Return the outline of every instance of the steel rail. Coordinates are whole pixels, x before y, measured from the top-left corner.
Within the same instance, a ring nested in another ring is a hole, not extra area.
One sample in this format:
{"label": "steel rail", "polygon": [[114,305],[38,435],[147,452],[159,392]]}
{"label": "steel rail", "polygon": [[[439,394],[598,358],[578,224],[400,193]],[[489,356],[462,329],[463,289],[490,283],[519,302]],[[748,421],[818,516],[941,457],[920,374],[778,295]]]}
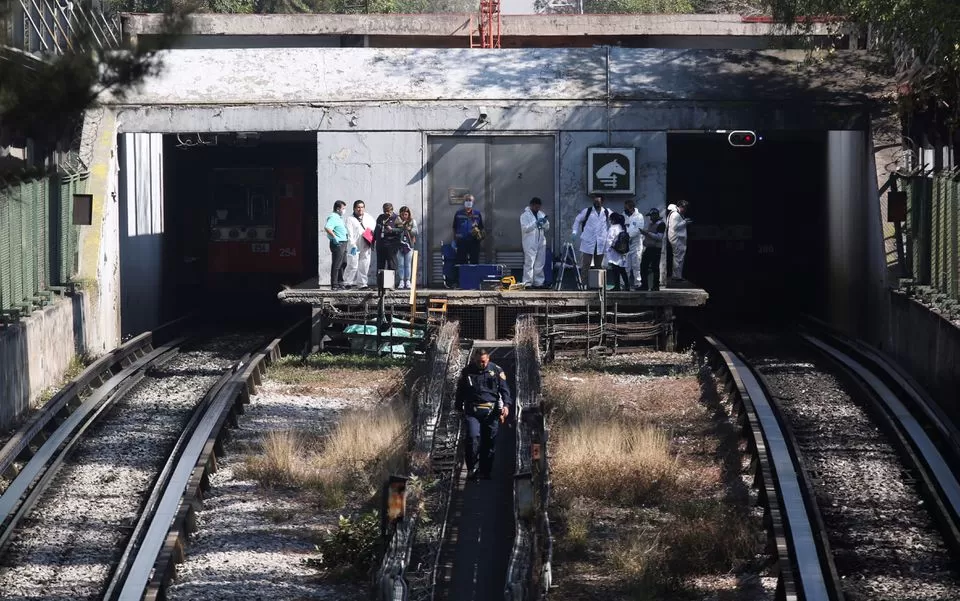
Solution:
{"label": "steel rail", "polygon": [[179,347],[187,338],[179,338],[147,353],[111,377],[93,392],[44,442],[0,498],[0,518],[2,525],[0,532],[0,549],[5,548],[20,521],[33,507],[53,480],[66,458],[90,426],[143,378],[148,369],[166,363],[179,352]]}
{"label": "steel rail", "polygon": [[714,336],[704,334],[703,338],[712,353],[713,367],[721,369],[721,379],[727,390],[739,404],[738,408],[750,445],[755,453],[755,463],[762,501],[768,514],[773,545],[779,570],[777,590],[778,600],[837,601],[843,598],[840,586],[811,488],[795,453],[796,444],[789,430],[785,428],[778,408],[771,398],[761,378],[739,357]]}
{"label": "steel rail", "polygon": [[173,576],[176,563],[182,559],[185,539],[192,526],[195,511],[199,509],[208,474],[215,468],[216,457],[223,454],[223,438],[226,434],[225,424],[237,425],[237,416],[261,383],[267,366],[280,357],[279,345],[308,320],[301,320],[284,331],[255,353],[246,355],[229,369],[207,392],[192,415],[148,501],[120,563],[115,569],[105,599],[160,599]]}
{"label": "steel rail", "polygon": [[183,430],[156,481],[149,497],[141,510],[140,515],[118,563],[114,569],[102,599],[109,600],[116,599],[120,587],[125,580],[133,564],[133,559],[147,532],[148,525],[155,514],[165,491],[169,485],[178,462],[199,424],[201,419],[224,386],[231,380],[238,369],[250,360],[250,354],[247,353],[220,377],[204,395],[191,414],[190,419]]}
{"label": "steel rail", "polygon": [[45,405],[17,430],[11,439],[0,450],[0,473],[16,476],[16,461],[29,459],[32,455],[31,446],[38,446],[36,442],[41,433],[48,434],[59,426],[58,420],[67,418],[82,403],[82,399],[115,375],[153,349],[152,333],[148,332],[138,336],[95,361],[64,387]]}
{"label": "steel rail", "polygon": [[[955,430],[947,422],[939,420],[935,409],[919,388],[912,385],[877,354],[867,352],[851,341],[847,341],[835,334],[831,335],[831,344],[817,336],[802,332],[801,337],[851,376],[873,406],[875,415],[890,434],[894,444],[913,472],[919,476],[916,480],[934,519],[939,525],[947,543],[956,553],[960,554],[960,485],[951,465],[957,465]],[[928,431],[926,424],[934,425]]]}

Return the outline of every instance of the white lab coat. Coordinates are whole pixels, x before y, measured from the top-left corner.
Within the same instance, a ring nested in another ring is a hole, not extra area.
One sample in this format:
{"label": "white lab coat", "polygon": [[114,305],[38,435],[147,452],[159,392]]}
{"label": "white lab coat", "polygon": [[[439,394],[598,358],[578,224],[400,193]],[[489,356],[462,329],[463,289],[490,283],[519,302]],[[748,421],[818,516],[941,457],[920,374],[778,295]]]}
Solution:
{"label": "white lab coat", "polygon": [[[369,270],[371,260],[372,248],[366,241],[361,238],[363,232],[368,228],[374,230],[376,223],[373,216],[365,212],[361,221],[352,213],[344,218],[347,227],[348,243],[347,258],[343,281],[344,285],[361,286],[368,286]],[[355,254],[353,248],[357,249]]]}
{"label": "white lab coat", "polygon": [[[546,233],[551,225],[542,211],[538,211],[535,215],[529,206],[522,213],[520,217],[520,223],[522,239],[522,245],[524,256],[523,283],[529,285],[542,286],[545,280],[544,273],[546,242]],[[538,227],[538,223],[543,224]]]}
{"label": "white lab coat", "polygon": [[626,267],[627,263],[627,256],[616,251],[613,247],[615,241],[620,232],[624,231],[623,225],[615,224],[611,224],[607,235],[605,256],[607,264]]}
{"label": "white lab coat", "polygon": [[[574,236],[580,235],[580,242],[579,249],[582,253],[602,255],[606,252],[608,243],[609,221],[610,209],[602,208],[599,213],[591,205],[580,212],[574,221],[572,232]],[[582,233],[580,227],[583,223]]]}
{"label": "white lab coat", "polygon": [[676,205],[670,204],[667,208],[669,214],[667,222],[667,239],[670,245],[673,258],[672,273],[672,277],[679,279],[683,277],[683,269],[686,249],[687,247],[687,221],[679,212]]}
{"label": "white lab coat", "polygon": [[635,209],[632,215],[628,215],[624,214],[626,231],[630,237],[630,250],[627,256],[627,260],[624,266],[627,270],[633,274],[633,284],[638,287],[641,283],[640,263],[642,250],[642,237],[640,232],[644,227],[645,222],[643,214],[638,210]]}

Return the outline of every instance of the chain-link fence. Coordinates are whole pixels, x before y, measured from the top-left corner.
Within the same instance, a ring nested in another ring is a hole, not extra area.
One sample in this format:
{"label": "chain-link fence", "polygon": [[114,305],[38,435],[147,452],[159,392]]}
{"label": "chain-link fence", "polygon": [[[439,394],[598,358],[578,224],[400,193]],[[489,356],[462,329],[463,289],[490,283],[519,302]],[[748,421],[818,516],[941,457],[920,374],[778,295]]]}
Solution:
{"label": "chain-link fence", "polygon": [[55,291],[62,291],[61,286],[71,281],[77,270],[78,227],[73,225],[73,195],[82,191],[86,184],[86,175],[70,176],[63,175],[32,179],[0,188],[0,312],[4,321],[14,320],[49,302]]}
{"label": "chain-link fence", "polygon": [[906,232],[906,249],[910,274],[916,284],[930,286],[954,299],[960,300],[960,182],[956,173],[943,173],[930,177],[917,177],[909,179],[906,186],[908,201]]}

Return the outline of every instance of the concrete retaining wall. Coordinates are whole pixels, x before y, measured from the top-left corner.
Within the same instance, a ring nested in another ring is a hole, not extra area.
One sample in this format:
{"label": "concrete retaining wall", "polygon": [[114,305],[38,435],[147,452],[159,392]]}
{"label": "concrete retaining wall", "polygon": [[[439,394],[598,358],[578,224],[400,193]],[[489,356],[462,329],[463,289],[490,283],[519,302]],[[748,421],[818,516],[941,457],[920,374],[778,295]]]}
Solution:
{"label": "concrete retaining wall", "polygon": [[72,358],[83,350],[83,317],[85,298],[82,293],[35,312],[25,320],[0,330],[0,429],[9,427],[39,396],[47,388],[58,385]]}
{"label": "concrete retaining wall", "polygon": [[955,424],[960,424],[960,328],[899,291],[890,291],[889,314],[889,334],[884,345],[884,350],[913,376],[930,394],[950,416]]}

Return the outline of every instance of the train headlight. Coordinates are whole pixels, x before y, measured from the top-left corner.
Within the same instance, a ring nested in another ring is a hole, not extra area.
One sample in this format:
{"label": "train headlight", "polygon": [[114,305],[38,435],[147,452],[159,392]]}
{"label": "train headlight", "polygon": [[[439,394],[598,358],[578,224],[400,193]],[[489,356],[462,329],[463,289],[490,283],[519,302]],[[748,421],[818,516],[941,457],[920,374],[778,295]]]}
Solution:
{"label": "train headlight", "polygon": [[757,143],[757,135],[752,131],[732,131],[728,136],[728,142],[735,147],[751,147]]}

